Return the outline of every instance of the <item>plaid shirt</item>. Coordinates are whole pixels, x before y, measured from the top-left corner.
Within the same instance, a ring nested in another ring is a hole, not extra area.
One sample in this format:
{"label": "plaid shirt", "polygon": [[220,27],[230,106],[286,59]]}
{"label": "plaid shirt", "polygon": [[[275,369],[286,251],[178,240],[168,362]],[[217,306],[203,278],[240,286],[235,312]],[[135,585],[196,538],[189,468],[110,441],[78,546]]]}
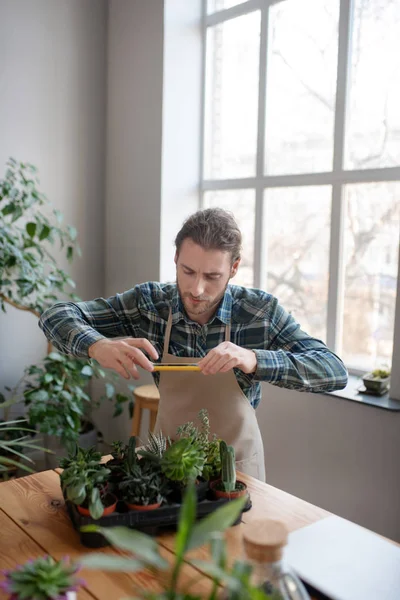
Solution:
{"label": "plaid shirt", "polygon": [[[347,372],[341,360],[321,341],[311,337],[301,330],[299,324],[279,304],[276,298],[260,290],[229,285],[213,318],[205,326],[191,321],[185,313],[176,284],[149,282],[107,299],[99,298],[88,302],[56,304],[42,314],[39,324],[48,339],[61,352],[87,359],[89,346],[102,338],[127,337],[145,337],[155,346],[161,361],[164,339],[169,311],[172,310],[172,324],[169,353],[179,357],[203,357],[212,349],[225,340],[225,325],[231,323],[231,342],[241,347],[253,350],[257,357],[257,367],[255,373],[247,374],[238,369],[234,369],[239,385],[254,408],[259,404],[261,396],[261,380],[277,386],[309,392],[330,391],[345,388],[347,381]],[[157,385],[160,375],[157,371],[153,376]]]}

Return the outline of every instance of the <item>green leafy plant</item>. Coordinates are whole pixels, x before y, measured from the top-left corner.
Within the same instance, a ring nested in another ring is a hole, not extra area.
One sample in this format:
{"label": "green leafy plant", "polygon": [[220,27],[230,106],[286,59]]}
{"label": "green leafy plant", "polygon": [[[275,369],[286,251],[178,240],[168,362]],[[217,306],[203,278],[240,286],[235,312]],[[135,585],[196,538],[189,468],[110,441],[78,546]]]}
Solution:
{"label": "green leafy plant", "polygon": [[59,298],[60,294],[68,295],[73,299],[77,298],[69,289],[75,287],[75,283],[64,270],[59,267],[51,249],[56,243],[63,250],[69,262],[73,260],[74,252],[81,253],[76,240],[78,231],[70,225],[63,225],[63,215],[57,210],[53,210],[50,217],[47,216],[49,203],[47,199],[39,189],[37,170],[33,165],[9,159],[4,179],[0,179],[0,303],[4,312],[6,303],[22,310],[28,310],[38,317],[43,310]]}
{"label": "green leafy plant", "polygon": [[162,472],[171,480],[176,482],[180,482],[185,485],[191,480],[201,476],[203,470],[205,459],[205,455],[202,449],[194,443],[188,438],[181,438],[170,445],[162,456],[160,463]]}
{"label": "green leafy plant", "polygon": [[[174,563],[171,570],[167,561],[162,557],[156,540],[138,531],[122,527],[104,528],[93,525],[82,527],[83,531],[100,532],[113,546],[125,552],[130,552],[133,556],[113,556],[109,554],[99,554],[93,553],[82,558],[81,563],[84,568],[114,571],[125,571],[132,572],[139,571],[146,567],[151,567],[170,573],[169,577],[161,576],[165,583],[163,593],[151,593],[138,588],[134,590],[136,599],[149,600],[199,600],[196,590],[197,583],[205,576],[200,572],[198,578],[191,579],[183,589],[180,579],[183,566],[188,563],[207,574],[214,581],[210,592],[205,600],[217,600],[220,596],[221,587],[225,586],[224,595],[225,600],[278,600],[277,596],[267,594],[251,585],[251,565],[242,561],[235,561],[232,567],[228,567],[226,545],[221,533],[236,522],[245,504],[245,499],[241,498],[225,504],[200,521],[196,523],[196,498],[193,482],[188,485],[180,511],[177,533],[175,538]],[[191,559],[187,557],[187,553],[205,544],[210,544],[212,562]]]}
{"label": "green leafy plant", "polygon": [[[57,436],[64,446],[77,441],[82,430],[84,423],[90,421],[90,410],[95,406],[87,392],[88,384],[92,379],[105,378],[106,374],[94,360],[91,364],[87,361],[64,355],[52,351],[43,361],[42,366],[34,365],[26,369],[27,381],[24,392],[25,405],[27,406],[27,414],[30,424],[38,429],[42,433]],[[115,386],[107,381],[106,386],[106,394],[102,396],[101,400],[107,398],[115,403],[114,417],[122,412],[123,403],[128,403],[133,411],[133,401],[123,394],[115,393]]]}
{"label": "green leafy plant", "polygon": [[29,428],[25,419],[15,419],[17,420],[0,421],[0,477],[7,480],[7,475],[11,469],[19,468],[29,473],[34,473],[33,469],[27,465],[16,460],[22,458],[33,464],[33,460],[21,453],[24,448],[34,449],[43,451],[46,450],[32,440],[32,435],[36,432]]}
{"label": "green leafy plant", "polygon": [[15,569],[5,571],[5,581],[0,584],[4,591],[8,593],[13,600],[65,600],[67,592],[75,590],[85,582],[75,576],[79,568],[66,559],[58,561],[49,556],[44,556],[17,566]]}
{"label": "green leafy plant", "polygon": [[103,501],[107,495],[106,484],[111,471],[99,462],[101,455],[93,449],[83,450],[85,449],[75,447],[75,453],[71,453],[67,458],[61,460],[61,467],[64,469],[60,476],[60,479],[63,492],[68,500],[81,507],[85,502],[93,519],[97,519],[101,517],[104,511],[104,506]]}
{"label": "green leafy plant", "polygon": [[194,443],[202,449],[205,455],[205,461],[202,474],[202,477],[207,480],[215,478],[219,476],[221,468],[219,445],[220,441],[214,433],[211,437],[210,430],[210,423],[207,409],[201,409],[198,414],[198,418],[200,423],[199,427],[192,422],[188,422],[177,428],[177,434],[179,438],[188,438]]}

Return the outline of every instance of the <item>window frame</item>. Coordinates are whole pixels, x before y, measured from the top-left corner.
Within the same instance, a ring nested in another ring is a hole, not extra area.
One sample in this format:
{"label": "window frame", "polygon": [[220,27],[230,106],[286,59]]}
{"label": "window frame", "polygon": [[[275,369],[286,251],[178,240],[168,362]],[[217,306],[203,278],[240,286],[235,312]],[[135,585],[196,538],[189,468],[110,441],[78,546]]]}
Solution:
{"label": "window frame", "polygon": [[[203,0],[202,31],[202,95],[200,161],[200,207],[204,206],[204,193],[209,191],[243,189],[255,190],[254,281],[255,287],[261,287],[261,273],[265,272],[266,263],[265,240],[262,232],[264,200],[264,193],[267,188],[315,185],[331,185],[332,192],[329,259],[329,277],[327,311],[327,345],[335,352],[340,353],[340,346],[343,308],[344,272],[342,257],[344,236],[344,188],[345,184],[400,181],[400,166],[357,170],[344,170],[344,156],[346,113],[348,97],[354,0],[340,0],[337,77],[334,123],[333,154],[333,165],[331,171],[288,175],[264,175],[265,129],[267,85],[268,23],[270,6],[286,0],[248,0],[240,4],[211,14],[207,14],[207,0]],[[237,179],[204,179],[204,162],[205,97],[207,36],[208,28],[247,14],[259,10],[261,15],[259,76],[258,113],[258,126],[256,160],[256,176]],[[392,365],[400,365],[400,258],[399,260],[397,293],[396,297]],[[392,369],[391,396],[400,400],[400,373],[394,377]],[[347,365],[351,374],[360,375],[366,371]]]}

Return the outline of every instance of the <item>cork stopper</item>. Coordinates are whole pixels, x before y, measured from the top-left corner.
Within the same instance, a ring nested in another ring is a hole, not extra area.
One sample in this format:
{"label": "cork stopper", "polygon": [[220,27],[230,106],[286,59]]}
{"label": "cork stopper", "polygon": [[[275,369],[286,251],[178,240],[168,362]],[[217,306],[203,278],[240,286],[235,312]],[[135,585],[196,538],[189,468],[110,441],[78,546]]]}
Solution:
{"label": "cork stopper", "polygon": [[243,542],[245,551],[248,558],[257,562],[277,562],[282,559],[283,549],[288,540],[288,531],[284,523],[277,520],[263,519],[261,520],[256,520],[246,525],[243,535]]}

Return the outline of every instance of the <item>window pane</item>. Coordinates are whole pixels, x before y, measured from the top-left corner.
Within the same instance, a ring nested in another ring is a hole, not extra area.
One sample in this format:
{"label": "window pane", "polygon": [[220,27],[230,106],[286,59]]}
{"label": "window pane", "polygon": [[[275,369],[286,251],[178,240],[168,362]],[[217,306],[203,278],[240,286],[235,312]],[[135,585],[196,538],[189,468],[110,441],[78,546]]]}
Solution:
{"label": "window pane", "polygon": [[346,210],[345,247],[345,285],[342,357],[348,365],[360,368],[364,370],[377,367],[384,363],[390,366],[392,355],[399,244],[400,218],[400,182],[347,185],[345,191]]}
{"label": "window pane", "polygon": [[205,192],[204,197],[204,208],[219,207],[232,212],[241,230],[243,238],[242,249],[242,259],[237,274],[231,281],[232,284],[241,285],[248,287],[253,286],[254,272],[254,238],[255,216],[255,192],[252,190],[231,190],[227,191],[219,191]]}
{"label": "window pane", "polygon": [[260,12],[256,11],[208,29],[207,38],[205,127],[204,162],[205,178],[233,178],[254,176],[256,167],[256,144],[257,138],[260,22]]}
{"label": "window pane", "polygon": [[265,170],[267,174],[283,174],[306,173],[332,170],[333,160],[333,140],[338,41],[338,26],[339,0],[288,0],[272,6],[270,10],[267,73]]}
{"label": "window pane", "polygon": [[278,189],[268,189],[265,193],[265,210],[264,229],[267,246],[267,269],[265,290],[277,297],[285,309],[291,312],[293,316],[300,324],[303,330],[319,339],[326,340],[330,226],[331,200],[331,186],[314,186],[309,187]]}
{"label": "window pane", "polygon": [[386,167],[400,165],[400,25],[400,0],[355,0],[352,43],[349,107],[346,141],[345,168],[359,169]]}
{"label": "window pane", "polygon": [[246,0],[207,0],[207,14],[209,14],[235,6],[244,2]]}

